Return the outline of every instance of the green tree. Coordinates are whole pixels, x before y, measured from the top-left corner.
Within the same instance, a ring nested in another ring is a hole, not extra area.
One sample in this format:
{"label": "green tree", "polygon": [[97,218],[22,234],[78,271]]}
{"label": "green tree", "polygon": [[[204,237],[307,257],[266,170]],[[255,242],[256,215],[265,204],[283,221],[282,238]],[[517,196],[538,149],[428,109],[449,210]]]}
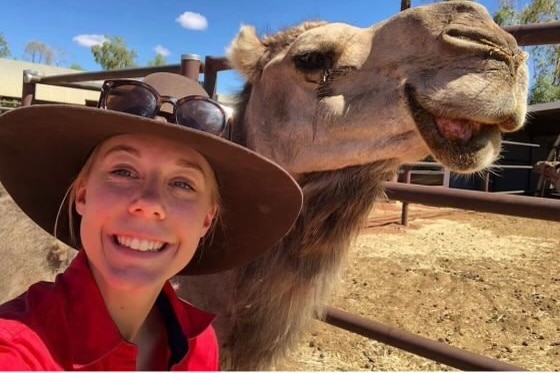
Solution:
{"label": "green tree", "polygon": [[2,58],[9,57],[11,54],[7,41],[6,41],[4,36],[3,33],[0,32],[0,58]]}
{"label": "green tree", "polygon": [[[527,48],[531,59],[531,64],[533,68],[532,84],[529,95],[529,104],[557,101],[560,100],[560,45],[540,45]],[[499,9],[494,16],[494,20],[502,26],[506,26],[520,24],[528,24],[549,22],[559,20],[560,16],[560,6],[558,0],[533,0],[521,10],[517,10],[517,5],[515,0],[501,0]]]}
{"label": "green tree", "polygon": [[84,70],[79,64],[73,63],[68,67],[71,69],[77,70],[84,71]]}
{"label": "green tree", "polygon": [[148,62],[148,66],[162,66],[167,64],[166,58],[160,53],[159,53],[155,56],[154,60]]}
{"label": "green tree", "polygon": [[125,40],[122,38],[117,36],[113,38],[106,36],[107,40],[103,44],[94,46],[91,49],[95,60],[104,70],[111,70],[129,68],[136,66],[135,59],[138,56],[135,50],[127,48]]}
{"label": "green tree", "polygon": [[514,0],[500,0],[500,9],[495,13],[493,17],[495,22],[501,26],[512,25],[515,21],[516,15],[517,13],[515,9],[516,5]]}

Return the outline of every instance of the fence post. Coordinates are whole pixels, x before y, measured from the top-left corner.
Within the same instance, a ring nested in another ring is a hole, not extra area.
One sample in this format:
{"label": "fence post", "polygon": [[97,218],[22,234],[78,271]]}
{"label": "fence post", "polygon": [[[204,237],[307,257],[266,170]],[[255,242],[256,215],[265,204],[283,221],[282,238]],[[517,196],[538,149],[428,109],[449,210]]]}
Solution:
{"label": "fence post", "polygon": [[217,72],[216,60],[208,56],[205,58],[204,69],[204,87],[208,94],[211,98],[216,99],[216,94],[217,76],[218,70]]}
{"label": "fence post", "polygon": [[199,56],[195,54],[181,54],[181,74],[190,78],[198,82],[200,72],[201,60]]}
{"label": "fence post", "polygon": [[484,184],[483,189],[485,192],[489,192],[490,186],[490,173],[487,171],[485,171],[484,174]]}
{"label": "fence post", "polygon": [[23,71],[22,97],[21,104],[23,106],[28,106],[32,105],[35,99],[36,89],[36,81],[37,71],[27,69]]}
{"label": "fence post", "polygon": [[443,186],[449,188],[450,184],[450,171],[448,168],[444,167],[443,172]]}
{"label": "fence post", "polygon": [[[408,219],[409,203],[407,202],[402,202],[401,224],[406,227],[407,225],[408,227]],[[412,168],[404,165],[403,170],[404,174],[404,178],[403,182],[407,184],[411,184],[411,174]]]}

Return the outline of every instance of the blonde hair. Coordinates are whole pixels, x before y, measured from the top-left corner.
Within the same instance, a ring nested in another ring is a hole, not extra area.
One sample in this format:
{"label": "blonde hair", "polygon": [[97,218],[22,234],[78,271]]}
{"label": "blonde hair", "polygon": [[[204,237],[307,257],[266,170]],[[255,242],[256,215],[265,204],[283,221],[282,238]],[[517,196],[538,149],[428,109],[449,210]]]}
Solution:
{"label": "blonde hair", "polygon": [[[77,248],[81,248],[81,241],[79,231],[79,227],[75,225],[75,202],[79,185],[87,180],[91,172],[94,160],[103,142],[95,147],[86,160],[81,169],[69,187],[60,206],[55,222],[55,230],[54,235],[56,239],[58,221],[62,210],[65,203],[67,203],[68,225],[70,241],[71,245]],[[214,172],[213,168],[210,166],[211,175],[209,177],[211,192],[211,202],[216,210],[212,223],[205,236],[201,239],[201,243],[212,239],[215,228],[221,220],[222,207],[221,202],[221,198],[217,176]]]}
{"label": "blonde hair", "polygon": [[79,185],[86,180],[90,173],[92,168],[93,162],[102,144],[98,144],[90,154],[76,177],[69,187],[67,192],[68,218],[70,241],[71,244],[76,247],[81,247],[81,242],[79,232],[79,227],[75,227],[74,222],[74,218],[75,202],[77,194],[77,190]]}

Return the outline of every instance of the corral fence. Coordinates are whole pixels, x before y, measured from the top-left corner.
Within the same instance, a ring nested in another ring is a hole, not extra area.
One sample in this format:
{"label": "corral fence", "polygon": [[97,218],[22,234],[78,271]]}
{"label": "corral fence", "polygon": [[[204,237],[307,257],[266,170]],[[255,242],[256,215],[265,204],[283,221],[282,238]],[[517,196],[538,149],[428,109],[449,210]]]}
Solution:
{"label": "corral fence", "polygon": [[[560,221],[560,200],[480,191],[459,190],[441,186],[427,186],[385,181],[386,193],[389,199],[403,201],[403,206],[413,203],[442,207],[448,207],[554,221]],[[519,371],[525,369],[501,361],[483,356],[386,325],[327,306],[324,321],[330,324],[406,351],[461,370],[492,371]],[[230,69],[225,58],[207,56],[203,61],[195,54],[186,54],[181,57],[181,64],[154,67],[57,75],[41,77],[28,70],[23,72],[22,107],[35,103],[36,84],[44,84],[100,91],[100,85],[92,82],[97,80],[143,77],[151,73],[163,71],[177,73],[199,80],[200,74],[204,74],[203,86],[211,97],[216,97],[216,85],[219,72]],[[509,27],[505,27],[506,31],[512,33],[520,46],[560,43],[560,21],[551,23]],[[420,165],[439,168],[444,176],[444,184],[449,183],[449,173],[436,164],[427,165],[420,162]],[[405,209],[403,207],[403,224],[407,221]],[[410,174],[410,165],[405,165],[404,170]],[[410,1],[403,1],[403,6],[410,5]]]}

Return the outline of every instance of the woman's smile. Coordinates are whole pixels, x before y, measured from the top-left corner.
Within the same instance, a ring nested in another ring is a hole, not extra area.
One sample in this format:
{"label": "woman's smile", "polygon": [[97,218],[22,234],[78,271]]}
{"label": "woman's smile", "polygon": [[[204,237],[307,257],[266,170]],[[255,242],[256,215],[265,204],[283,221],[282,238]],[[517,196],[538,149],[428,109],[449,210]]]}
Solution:
{"label": "woman's smile", "polygon": [[133,250],[142,251],[160,251],[166,244],[165,242],[150,240],[127,236],[116,235],[115,238],[118,244],[125,247],[129,248]]}

